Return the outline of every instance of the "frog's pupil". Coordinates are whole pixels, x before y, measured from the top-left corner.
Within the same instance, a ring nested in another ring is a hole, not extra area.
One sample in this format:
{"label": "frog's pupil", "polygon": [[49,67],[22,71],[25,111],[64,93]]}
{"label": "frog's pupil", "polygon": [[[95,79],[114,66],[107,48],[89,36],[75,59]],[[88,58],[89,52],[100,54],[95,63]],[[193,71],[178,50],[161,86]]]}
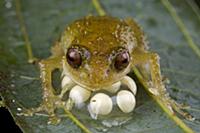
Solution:
{"label": "frog's pupil", "polygon": [[114,64],[114,66],[117,70],[121,70],[127,67],[129,63],[129,55],[127,51],[125,51],[120,53],[116,56]]}
{"label": "frog's pupil", "polygon": [[67,61],[71,67],[72,66],[73,68],[77,68],[82,64],[82,60],[80,52],[79,53],[78,49],[74,48],[69,48],[67,52],[66,59],[67,57]]}

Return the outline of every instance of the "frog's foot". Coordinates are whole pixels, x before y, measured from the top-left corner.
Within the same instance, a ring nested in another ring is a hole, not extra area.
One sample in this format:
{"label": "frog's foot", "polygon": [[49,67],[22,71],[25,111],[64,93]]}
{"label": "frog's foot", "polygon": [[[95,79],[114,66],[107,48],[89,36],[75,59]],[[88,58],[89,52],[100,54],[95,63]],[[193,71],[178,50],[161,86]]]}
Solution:
{"label": "frog's foot", "polygon": [[196,119],[194,117],[187,112],[183,110],[187,107],[183,105],[178,103],[167,95],[167,97],[166,95],[167,99],[163,98],[163,100],[165,103],[169,103],[168,106],[169,108],[175,110],[175,111],[186,119],[190,121],[194,121]]}
{"label": "frog's foot", "polygon": [[21,115],[28,116],[33,116],[33,115],[38,113],[40,112],[44,112],[48,114],[49,118],[48,124],[58,124],[60,122],[60,118],[56,116],[55,111],[55,110],[60,107],[65,103],[57,96],[50,96],[52,97],[44,98],[42,103],[41,103],[39,107],[35,108],[27,109],[23,110],[25,111],[19,114]]}
{"label": "frog's foot", "polygon": [[193,119],[195,118],[188,113],[183,110],[187,107],[186,106],[178,103],[170,97],[165,88],[163,88],[161,92],[159,90],[161,89],[152,88],[154,87],[149,87],[148,89],[151,94],[155,96],[161,100],[162,100],[163,103],[166,104],[166,105],[171,112],[174,113],[174,111],[176,112],[186,119],[191,121],[195,120]]}
{"label": "frog's foot", "polygon": [[[129,113],[133,111],[135,107],[136,103],[135,96],[137,90],[135,82],[130,77],[126,76],[122,79],[122,80],[114,84],[106,89],[105,87],[104,89],[110,92],[116,93],[119,89],[121,84],[125,84],[131,91],[127,90],[121,90],[117,93],[116,100],[117,104],[121,111],[125,113]],[[88,109],[90,114],[93,119],[97,119],[98,115],[107,115],[112,111],[113,103],[112,99],[106,94],[102,93],[98,93],[92,97],[88,106]]]}
{"label": "frog's foot", "polygon": [[[44,93],[43,100],[39,107],[36,108],[26,109],[21,113],[19,115],[29,116],[33,116],[35,114],[39,112],[45,112],[48,114],[49,118],[48,124],[56,124],[60,122],[60,118],[57,117],[55,113],[55,110],[58,108],[63,108],[69,110],[75,105],[77,107],[81,107],[86,100],[90,97],[90,94],[91,92],[77,85],[71,81],[71,79],[66,76],[64,76],[62,80],[62,90],[60,95],[54,95],[52,91],[53,89],[44,90]],[[67,102],[62,100],[63,97],[66,92],[68,91],[70,90],[69,94],[69,98],[67,101]]]}

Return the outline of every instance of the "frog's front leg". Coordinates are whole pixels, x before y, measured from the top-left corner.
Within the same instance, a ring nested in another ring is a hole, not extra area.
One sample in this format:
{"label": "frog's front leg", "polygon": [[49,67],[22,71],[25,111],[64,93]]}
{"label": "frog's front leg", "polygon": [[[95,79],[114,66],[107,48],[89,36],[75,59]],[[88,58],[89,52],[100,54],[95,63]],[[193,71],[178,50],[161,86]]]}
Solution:
{"label": "frog's front leg", "polygon": [[156,53],[146,52],[135,52],[134,55],[134,59],[133,57],[134,63],[132,64],[137,65],[144,65],[147,63],[148,63],[150,67],[150,71],[151,79],[152,82],[144,81],[148,85],[148,89],[150,93],[151,93],[163,101],[169,108],[173,113],[173,109],[179,113],[186,118],[189,119],[191,118],[191,116],[181,110],[181,105],[177,103],[172,99],[170,97],[162,81],[162,78],[160,70],[159,57]]}
{"label": "frog's front leg", "polygon": [[29,110],[27,110],[27,115],[33,115],[34,113],[44,111],[48,113],[49,115],[49,123],[55,124],[59,122],[60,120],[61,119],[57,118],[54,112],[56,108],[57,108],[63,104],[60,97],[59,97],[54,94],[54,90],[52,86],[52,73],[55,69],[59,69],[62,68],[62,57],[50,57],[49,59],[43,60],[39,62],[40,73],[40,77],[42,82],[43,96],[42,100],[43,100],[40,106],[36,108],[33,108]]}

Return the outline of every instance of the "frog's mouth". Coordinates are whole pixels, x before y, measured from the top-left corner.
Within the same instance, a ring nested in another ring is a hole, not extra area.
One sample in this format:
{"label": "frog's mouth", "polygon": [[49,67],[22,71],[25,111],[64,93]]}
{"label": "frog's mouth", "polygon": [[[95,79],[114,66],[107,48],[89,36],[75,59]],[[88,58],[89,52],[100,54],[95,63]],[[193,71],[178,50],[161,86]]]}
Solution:
{"label": "frog's mouth", "polygon": [[116,83],[120,81],[122,81],[120,80],[124,77],[121,78],[117,80],[112,82],[106,83],[105,82],[100,84],[99,83],[93,84],[86,83],[84,82],[80,82],[72,78],[71,79],[74,83],[88,90],[92,91],[96,91],[108,88],[111,88],[109,87]]}
{"label": "frog's mouth", "polygon": [[65,61],[63,63],[63,71],[64,75],[65,75],[71,79],[75,84],[80,86],[91,91],[95,91],[100,90],[103,88],[109,88],[114,84],[120,81],[130,72],[131,64],[129,64],[129,65],[124,71],[116,73],[113,72],[107,73],[107,71],[103,69],[96,70],[83,72],[79,71],[74,71],[70,69],[65,65],[67,65]]}
{"label": "frog's mouth", "polygon": [[85,80],[81,80],[81,78],[77,78],[72,75],[70,75],[70,73],[65,74],[70,77],[69,78],[75,83],[75,84],[80,86],[88,90],[92,91],[96,91],[108,88],[110,88],[110,87],[118,82],[120,82],[127,74],[130,70],[128,68],[124,73],[114,77],[115,78],[105,79],[103,81],[103,79],[96,82],[94,82],[93,78]]}

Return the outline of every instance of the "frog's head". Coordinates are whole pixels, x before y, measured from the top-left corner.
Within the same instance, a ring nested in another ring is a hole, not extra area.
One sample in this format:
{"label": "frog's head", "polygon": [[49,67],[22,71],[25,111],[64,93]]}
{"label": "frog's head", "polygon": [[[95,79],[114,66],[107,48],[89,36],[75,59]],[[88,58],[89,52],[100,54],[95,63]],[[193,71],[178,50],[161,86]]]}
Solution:
{"label": "frog's head", "polygon": [[103,87],[109,86],[118,81],[122,78],[130,71],[131,63],[132,58],[130,54],[135,46],[135,40],[132,32],[130,28],[124,22],[114,18],[106,17],[89,17],[76,21],[68,27],[61,39],[61,44],[64,48],[65,54],[63,61],[63,68],[65,73],[75,82],[80,85],[94,90],[99,89]]}

